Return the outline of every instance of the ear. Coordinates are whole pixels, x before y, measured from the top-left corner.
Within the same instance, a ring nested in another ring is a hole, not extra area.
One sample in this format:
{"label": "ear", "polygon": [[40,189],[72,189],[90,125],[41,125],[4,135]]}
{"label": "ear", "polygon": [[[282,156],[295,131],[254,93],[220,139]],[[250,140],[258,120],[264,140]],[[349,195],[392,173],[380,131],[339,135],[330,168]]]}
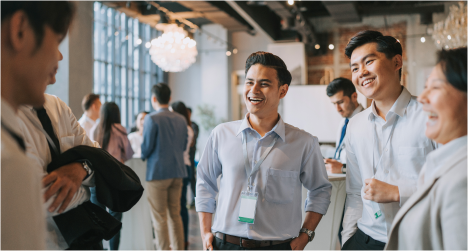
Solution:
{"label": "ear", "polygon": [[9,33],[11,46],[14,51],[20,51],[26,47],[28,43],[36,43],[36,38],[34,33],[29,24],[29,21],[24,11],[17,11],[11,16],[9,24]]}
{"label": "ear", "polygon": [[395,71],[399,71],[402,67],[403,62],[402,61],[402,55],[395,55],[393,58],[393,62],[395,67]]}
{"label": "ear", "polygon": [[353,102],[357,102],[357,96],[358,98],[357,92],[354,92],[351,96],[352,103]]}
{"label": "ear", "polygon": [[280,99],[284,98],[286,95],[289,89],[289,85],[287,84],[282,84],[284,85],[280,86],[279,92],[280,90]]}

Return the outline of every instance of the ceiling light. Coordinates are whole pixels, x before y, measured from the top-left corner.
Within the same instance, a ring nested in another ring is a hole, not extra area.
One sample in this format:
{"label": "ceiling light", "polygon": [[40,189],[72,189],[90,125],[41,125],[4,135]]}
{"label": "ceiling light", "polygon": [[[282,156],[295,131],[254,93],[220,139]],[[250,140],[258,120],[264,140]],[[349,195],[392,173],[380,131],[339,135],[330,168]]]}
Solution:
{"label": "ceiling light", "polygon": [[237,54],[238,51],[237,48],[234,48],[233,50],[233,54]]}
{"label": "ceiling light", "polygon": [[330,44],[328,48],[331,50],[335,49],[334,48],[334,45],[332,44]]}
{"label": "ceiling light", "polygon": [[448,35],[447,38],[449,40],[451,40],[452,36],[451,38],[451,35]]}
{"label": "ceiling light", "polygon": [[316,44],[315,47],[315,49],[318,49],[316,50],[320,49],[320,45],[318,44]]}
{"label": "ceiling light", "polygon": [[420,41],[423,43],[425,43],[426,40],[425,37],[421,37]]}
{"label": "ceiling light", "polygon": [[226,54],[226,56],[231,56],[231,52],[229,51],[227,51]]}
{"label": "ceiling light", "polygon": [[294,0],[288,0],[288,4],[291,5],[295,4],[294,3]]}

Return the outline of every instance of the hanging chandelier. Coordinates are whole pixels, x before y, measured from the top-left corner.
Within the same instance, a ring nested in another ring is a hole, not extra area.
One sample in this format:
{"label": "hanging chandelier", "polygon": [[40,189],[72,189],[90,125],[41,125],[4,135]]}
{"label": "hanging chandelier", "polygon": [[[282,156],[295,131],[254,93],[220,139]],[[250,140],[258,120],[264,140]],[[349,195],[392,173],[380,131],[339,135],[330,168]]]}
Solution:
{"label": "hanging chandelier", "polygon": [[457,5],[450,6],[450,12],[446,20],[435,23],[433,29],[429,29],[429,34],[431,34],[436,46],[440,49],[449,49],[467,46],[467,13],[466,4],[463,2],[459,2],[457,7]]}
{"label": "hanging chandelier", "polygon": [[196,61],[197,52],[196,41],[188,37],[186,32],[183,28],[179,27],[175,24],[168,24],[163,26],[164,33],[159,37],[151,41],[151,47],[149,51],[152,61],[162,69],[167,72],[179,72],[183,71]]}

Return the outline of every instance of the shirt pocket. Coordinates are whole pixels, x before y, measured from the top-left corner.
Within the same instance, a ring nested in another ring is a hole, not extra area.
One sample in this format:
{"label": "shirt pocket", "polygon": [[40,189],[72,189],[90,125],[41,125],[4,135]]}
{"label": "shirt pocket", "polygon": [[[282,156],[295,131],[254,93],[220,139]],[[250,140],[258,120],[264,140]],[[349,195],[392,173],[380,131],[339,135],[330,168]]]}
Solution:
{"label": "shirt pocket", "polygon": [[425,147],[398,147],[398,168],[403,175],[413,177],[413,178],[418,177],[419,172],[421,168],[425,161]]}
{"label": "shirt pocket", "polygon": [[62,153],[68,150],[73,147],[74,147],[74,138],[76,138],[72,135],[73,136],[69,136],[61,137],[60,140],[60,149]]}
{"label": "shirt pocket", "polygon": [[298,177],[298,171],[289,171],[273,169],[269,169],[267,182],[265,190],[265,199],[270,202],[282,204],[286,204],[293,201],[294,189],[295,189]]}

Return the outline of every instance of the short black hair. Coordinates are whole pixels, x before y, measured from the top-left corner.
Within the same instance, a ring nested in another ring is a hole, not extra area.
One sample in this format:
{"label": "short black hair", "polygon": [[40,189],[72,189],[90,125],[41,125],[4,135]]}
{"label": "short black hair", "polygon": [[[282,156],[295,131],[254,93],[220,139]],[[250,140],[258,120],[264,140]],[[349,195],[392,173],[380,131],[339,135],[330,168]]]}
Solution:
{"label": "short black hair", "polygon": [[256,65],[254,64],[259,64],[275,69],[277,73],[277,77],[279,82],[279,87],[285,84],[290,85],[292,78],[291,73],[287,70],[287,66],[281,58],[271,53],[260,51],[250,54],[246,61],[245,68],[245,73],[246,75],[251,66]]}
{"label": "short black hair", "polygon": [[467,91],[467,47],[463,47],[455,49],[447,50],[442,50],[437,53],[438,58],[437,63],[441,65],[442,70],[446,77],[448,82],[457,89],[466,93]]}
{"label": "short black hair", "polygon": [[[359,47],[369,43],[377,43],[377,51],[385,54],[387,59],[392,59],[396,55],[402,55],[402,47],[399,41],[395,38],[391,36],[383,36],[382,32],[370,30],[365,30],[359,32],[354,36],[350,39],[345,49],[345,55],[350,59],[354,50]],[[399,76],[401,80],[402,68],[399,71]]]}
{"label": "short black hair", "polygon": [[171,91],[168,85],[164,83],[160,83],[155,85],[152,87],[152,93],[156,98],[159,104],[164,105],[168,104],[170,99],[171,93]]}
{"label": "short black hair", "polygon": [[35,34],[36,38],[36,46],[38,47],[42,44],[44,33],[44,28],[46,25],[52,29],[56,33],[65,36],[73,19],[75,12],[75,6],[72,2],[66,1],[1,1],[1,21],[2,23],[8,18],[18,11],[24,11]]}
{"label": "short black hair", "polygon": [[82,101],[82,108],[84,112],[85,112],[90,109],[94,102],[100,98],[100,96],[96,94],[91,93],[86,95],[85,95]]}
{"label": "short black hair", "polygon": [[346,96],[351,97],[352,94],[356,92],[356,89],[351,80],[344,78],[340,77],[335,79],[329,83],[326,90],[328,98],[329,97],[331,97],[338,93],[338,92],[343,91],[343,95]]}

